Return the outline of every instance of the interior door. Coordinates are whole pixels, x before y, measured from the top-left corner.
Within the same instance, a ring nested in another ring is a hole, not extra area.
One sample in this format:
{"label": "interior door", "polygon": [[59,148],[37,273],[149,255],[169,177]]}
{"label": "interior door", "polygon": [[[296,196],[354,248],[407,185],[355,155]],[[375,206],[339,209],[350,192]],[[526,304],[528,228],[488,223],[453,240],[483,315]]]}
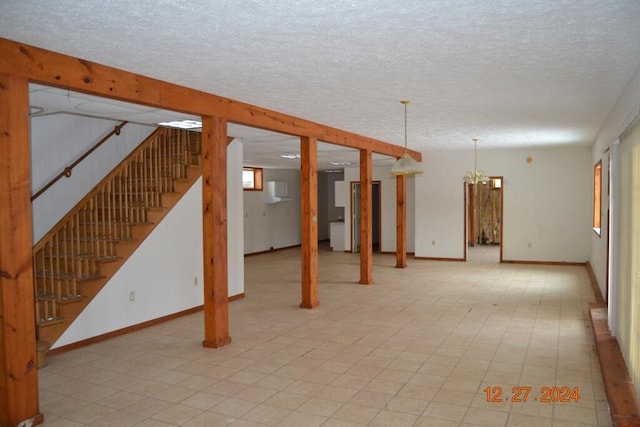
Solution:
{"label": "interior door", "polygon": [[360,182],[352,182],[351,185],[351,251],[355,253],[360,253]]}

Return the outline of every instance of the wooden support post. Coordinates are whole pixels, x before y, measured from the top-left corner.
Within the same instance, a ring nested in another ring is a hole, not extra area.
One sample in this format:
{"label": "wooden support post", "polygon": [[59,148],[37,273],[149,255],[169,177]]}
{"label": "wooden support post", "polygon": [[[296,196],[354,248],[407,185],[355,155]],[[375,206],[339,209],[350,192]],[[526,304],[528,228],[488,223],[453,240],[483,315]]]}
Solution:
{"label": "wooden support post", "polygon": [[398,175],[396,178],[396,268],[407,268],[407,238],[406,215],[406,175]]}
{"label": "wooden support post", "polygon": [[360,241],[361,245],[360,252],[360,266],[361,264],[360,284],[373,284],[372,263],[373,251],[372,236],[373,224],[372,209],[372,153],[370,150],[360,149],[360,181],[361,185],[360,200],[361,221],[360,228]]}
{"label": "wooden support post", "polygon": [[313,308],[319,305],[318,294],[318,222],[317,169],[317,139],[310,137],[301,137],[301,192],[302,256],[302,272],[301,291],[302,299],[300,307],[305,308]]}
{"label": "wooden support post", "polygon": [[0,425],[10,426],[39,424],[44,421],[39,411],[39,401],[37,375],[37,364],[32,254],[31,192],[28,79],[0,74],[0,272]]}
{"label": "wooden support post", "polygon": [[466,184],[469,198],[468,203],[468,221],[469,227],[468,246],[472,247],[476,247],[476,220],[475,216],[476,210],[476,188],[474,184]]}
{"label": "wooden support post", "polygon": [[204,347],[217,348],[230,343],[228,304],[227,214],[227,120],[219,117],[202,116],[202,169],[203,191],[203,243],[204,277],[204,321],[205,337],[203,343]]}

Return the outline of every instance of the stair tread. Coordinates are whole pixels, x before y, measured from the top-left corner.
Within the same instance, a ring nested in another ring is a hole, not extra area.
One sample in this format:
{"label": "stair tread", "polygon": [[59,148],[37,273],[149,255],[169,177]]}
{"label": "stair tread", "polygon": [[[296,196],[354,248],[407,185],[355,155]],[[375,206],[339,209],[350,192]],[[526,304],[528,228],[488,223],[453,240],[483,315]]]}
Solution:
{"label": "stair tread", "polygon": [[47,254],[43,256],[46,258],[61,259],[84,260],[94,260],[98,262],[108,262],[118,260],[120,257],[113,255],[108,255],[96,256],[92,254],[88,253],[82,254],[71,254],[60,253],[56,254]]}
{"label": "stair tread", "polygon": [[67,273],[59,272],[55,274],[51,274],[47,271],[43,272],[38,270],[34,275],[38,278],[64,279],[76,279],[76,281],[85,281],[92,280],[101,279],[105,278],[105,276],[97,274],[86,275],[82,276],[77,276],[73,273]]}
{"label": "stair tread", "polygon": [[52,318],[44,320],[37,320],[37,323],[38,327],[43,327],[52,326],[63,322],[67,319],[60,317],[52,317]]}

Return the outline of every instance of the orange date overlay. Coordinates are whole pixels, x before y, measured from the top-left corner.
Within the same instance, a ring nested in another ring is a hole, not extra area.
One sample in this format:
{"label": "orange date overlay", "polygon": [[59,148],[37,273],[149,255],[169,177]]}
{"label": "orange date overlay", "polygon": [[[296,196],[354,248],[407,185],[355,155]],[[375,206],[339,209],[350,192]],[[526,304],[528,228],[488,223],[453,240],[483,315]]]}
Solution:
{"label": "orange date overlay", "polygon": [[498,386],[487,387],[483,390],[486,396],[486,401],[495,403],[507,401],[518,402],[526,402],[533,399],[534,401],[557,403],[574,401],[578,402],[580,398],[579,387],[557,386],[549,387],[545,386],[541,387],[539,391],[531,395],[532,387],[528,386],[516,386],[511,388],[511,394],[505,393],[502,387]]}

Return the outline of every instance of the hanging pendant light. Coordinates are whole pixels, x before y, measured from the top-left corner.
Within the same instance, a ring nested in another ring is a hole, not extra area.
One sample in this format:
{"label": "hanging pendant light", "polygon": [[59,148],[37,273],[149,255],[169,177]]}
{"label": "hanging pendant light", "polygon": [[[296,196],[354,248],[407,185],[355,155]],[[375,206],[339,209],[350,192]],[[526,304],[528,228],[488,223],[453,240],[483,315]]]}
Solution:
{"label": "hanging pendant light", "polygon": [[401,102],[404,106],[404,144],[405,152],[396,162],[391,169],[391,175],[415,175],[422,174],[423,172],[418,162],[409,155],[407,148],[407,105],[411,102],[408,100],[402,100]]}
{"label": "hanging pendant light", "polygon": [[489,183],[490,179],[484,171],[478,170],[477,165],[477,138],[473,138],[474,144],[474,168],[473,172],[467,172],[463,179],[465,183],[472,184],[484,184]]}

